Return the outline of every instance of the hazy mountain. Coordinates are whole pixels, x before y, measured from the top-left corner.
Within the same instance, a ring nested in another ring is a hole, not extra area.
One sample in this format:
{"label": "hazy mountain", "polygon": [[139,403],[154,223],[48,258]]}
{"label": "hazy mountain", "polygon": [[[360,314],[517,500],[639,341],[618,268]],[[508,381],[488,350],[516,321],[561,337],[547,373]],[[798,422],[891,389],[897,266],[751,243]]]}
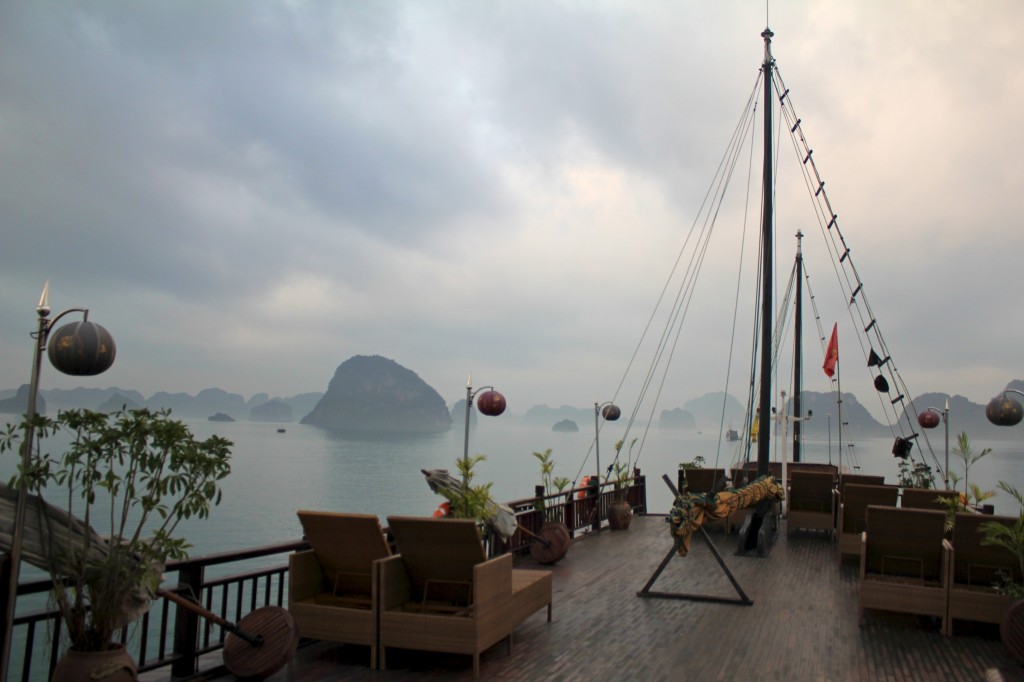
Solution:
{"label": "hazy mountain", "polygon": [[[963,396],[957,395],[952,396],[942,393],[927,393],[915,398],[913,403],[919,415],[934,406],[941,413],[949,399],[949,428],[951,448],[955,446],[956,436],[962,432],[966,432],[970,438],[984,440],[1018,439],[1024,436],[1024,432],[1018,430],[1024,426],[1010,427],[997,426],[989,422],[985,414],[986,405],[980,405],[972,402]],[[937,427],[929,431],[928,436],[934,447],[936,443],[944,445],[945,427],[941,420]],[[1014,388],[1014,383],[1024,385],[1022,381],[1014,381],[1006,388]],[[1010,394],[1020,400],[1023,397]],[[912,423],[917,424],[916,418]]]}
{"label": "hazy mountain", "polygon": [[[802,431],[805,435],[826,436],[831,428],[833,434],[838,433],[840,412],[834,393],[806,391],[802,393],[801,411],[804,416],[813,413],[810,418],[802,423]],[[841,418],[855,437],[878,437],[890,434],[889,427],[875,420],[853,393],[842,393]],[[787,402],[787,413],[792,414],[792,401],[790,398]]]}
{"label": "hazy mountain", "polygon": [[[40,390],[37,412],[54,414],[61,409],[85,408],[106,411],[120,409],[121,405],[170,408],[175,416],[203,418],[218,412],[239,419],[249,418],[253,408],[275,401],[291,407],[292,419],[276,418],[268,421],[292,421],[296,415],[309,415],[325,394],[313,392],[271,399],[268,393],[259,393],[246,400],[241,396],[216,388],[205,389],[195,396],[184,393],[157,393],[148,399],[137,391],[115,387],[105,388],[73,388]],[[744,407],[737,397],[719,392],[709,393],[689,401],[681,408],[675,407],[662,410],[658,426],[672,428],[691,428],[716,431],[721,419],[723,396],[725,400],[725,428],[744,429]],[[982,440],[1020,438],[1022,433],[1012,428],[994,426],[984,417],[985,404],[974,403],[963,396],[938,393],[926,393],[914,398],[913,403],[919,414],[932,406],[942,411],[949,397],[951,440],[963,430],[973,438]],[[838,411],[833,394],[804,391],[802,398],[802,412],[812,411],[814,416],[802,424],[804,433],[815,437],[827,435],[829,427],[838,429]],[[522,416],[522,423],[547,427],[565,419],[581,424],[593,424],[593,406],[582,407],[535,405]],[[875,420],[851,393],[844,395],[842,417],[856,436],[884,436],[890,433],[888,426]],[[28,384],[15,389],[0,389],[0,413],[25,414]],[[465,400],[459,400],[451,407],[450,417],[460,429],[465,413]],[[1024,391],[1024,380],[1014,378],[1005,388]],[[939,427],[929,434],[929,439],[942,438],[944,428],[940,421]],[[476,425],[478,414],[472,409],[470,426]],[[693,418],[693,426],[688,426],[687,413]],[[682,426],[667,426],[679,419]],[[277,405],[280,416],[286,413]]]}
{"label": "hazy mountain", "polygon": [[691,414],[694,421],[694,428],[704,430],[717,431],[723,418],[723,398],[724,400],[724,429],[731,427],[739,429],[744,418],[745,410],[744,404],[734,396],[721,392],[714,392],[702,395],[685,403],[682,409]]}
{"label": "hazy mountain", "polygon": [[269,401],[270,397],[268,393],[256,393],[246,402],[246,408],[251,409],[256,406],[261,405]]}
{"label": "hazy mountain", "polygon": [[[466,400],[462,399],[454,403],[450,410],[453,426],[464,430],[465,426],[466,404]],[[469,413],[469,425],[471,429],[476,428],[478,417],[478,411],[472,408]]]}
{"label": "hazy mountain", "polygon": [[119,412],[123,409],[137,409],[141,407],[139,403],[120,393],[115,393],[95,409],[100,412],[109,413]]}
{"label": "hazy mountain", "polygon": [[523,417],[524,424],[547,426],[565,420],[573,421],[577,423],[586,423],[593,424],[594,416],[593,408],[578,408],[566,405],[557,408],[553,408],[546,405],[536,405],[527,410]]}
{"label": "hazy mountain", "polygon": [[566,419],[555,423],[552,427],[552,431],[557,432],[577,432],[580,430],[578,425],[574,421]]}
{"label": "hazy mountain", "polygon": [[279,399],[275,398],[251,408],[249,412],[249,420],[263,422],[290,422],[294,421],[294,414],[291,405]]}
{"label": "hazy mountain", "polygon": [[423,381],[418,375],[394,361],[380,356],[353,356],[338,367],[323,396],[311,412],[301,419],[301,423],[332,429],[389,432],[438,432],[450,429],[452,422],[446,404],[438,392]]}
{"label": "hazy mountain", "polygon": [[675,408],[670,410],[662,410],[658,423],[658,428],[671,429],[677,429],[696,430],[696,425],[695,418],[691,413],[680,408]]}
{"label": "hazy mountain", "polygon": [[[24,415],[27,411],[29,400],[30,385],[24,384],[15,391],[8,392],[8,397],[0,400],[0,413],[16,415]],[[36,412],[39,414],[46,414],[47,403],[43,395],[39,394],[36,400]]]}
{"label": "hazy mountain", "polygon": [[[308,392],[289,397],[280,397],[279,399],[288,405],[292,408],[293,415],[305,415],[311,412],[324,394],[321,392]],[[260,394],[265,396],[267,394]]]}
{"label": "hazy mountain", "polygon": [[81,408],[97,410],[114,396],[119,395],[136,405],[144,405],[146,401],[143,395],[137,391],[115,387],[105,388],[91,388],[80,387],[72,389],[51,389],[40,392],[45,395],[50,408],[54,414],[60,410]]}

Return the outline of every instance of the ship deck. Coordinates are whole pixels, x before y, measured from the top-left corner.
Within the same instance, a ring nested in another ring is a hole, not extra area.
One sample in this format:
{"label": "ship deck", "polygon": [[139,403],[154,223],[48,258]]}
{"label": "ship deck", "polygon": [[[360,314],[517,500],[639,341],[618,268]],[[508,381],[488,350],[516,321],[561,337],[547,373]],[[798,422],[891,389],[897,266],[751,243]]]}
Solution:
{"label": "ship deck", "polygon": [[[943,637],[936,619],[908,615],[869,611],[862,626],[857,623],[858,567],[853,563],[837,563],[836,545],[822,535],[801,532],[787,538],[784,521],[777,540],[767,557],[736,557],[737,538],[712,529],[708,534],[753,605],[636,597],[673,545],[662,515],[636,516],[629,531],[590,533],[578,538],[565,558],[553,567],[538,566],[527,559],[518,566],[553,571],[554,622],[548,623],[542,610],[516,628],[512,653],[500,642],[481,656],[481,680],[595,679],[700,680],[753,679],[818,680],[1024,680],[1024,668],[1009,656],[999,639],[998,626],[957,622],[954,637]],[[367,647],[316,642],[302,645],[289,665],[268,679],[272,682],[311,682],[345,680],[473,679],[471,657],[388,649],[388,671],[369,669]],[[650,590],[735,598],[737,594],[704,541],[696,539],[688,557],[674,556]]]}

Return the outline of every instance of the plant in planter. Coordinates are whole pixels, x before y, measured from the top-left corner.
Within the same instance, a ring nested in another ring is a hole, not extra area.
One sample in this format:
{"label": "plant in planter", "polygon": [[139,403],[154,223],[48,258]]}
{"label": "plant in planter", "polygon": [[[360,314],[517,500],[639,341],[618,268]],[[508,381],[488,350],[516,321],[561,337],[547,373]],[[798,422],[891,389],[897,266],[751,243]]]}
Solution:
{"label": "plant in planter", "polygon": [[[999,546],[1008,550],[1017,560],[1024,576],[1024,495],[1013,486],[1001,480],[997,486],[1016,500],[1020,508],[1017,519],[1012,526],[991,522],[982,523],[979,528],[984,535],[982,544]],[[998,589],[1015,600],[1024,598],[1024,585],[1005,578],[1003,583]]]}
{"label": "plant in planter", "polygon": [[[198,442],[185,424],[170,418],[169,411],[124,410],[111,414],[82,410],[62,411],[54,420],[41,415],[34,416],[35,446],[26,471],[22,466],[9,484],[12,490],[24,485],[28,494],[26,545],[33,544],[35,551],[25,551],[24,559],[49,572],[54,584],[51,597],[64,623],[72,652],[99,652],[121,647],[113,641],[115,633],[146,611],[160,581],[165,560],[186,558],[187,542],[173,534],[182,519],[205,518],[222,497],[219,483],[228,473],[231,442],[217,435]],[[29,425],[25,422],[0,432],[0,452],[19,450]],[[47,447],[57,437],[70,441],[62,455],[51,454]]]}
{"label": "plant in planter", "polygon": [[428,484],[434,492],[444,497],[447,502],[445,512],[434,515],[476,520],[481,529],[485,544],[491,543],[491,532],[495,533],[507,541],[517,529],[517,523],[514,511],[510,508],[494,501],[490,493],[492,482],[476,486],[472,482],[475,475],[474,470],[477,464],[486,460],[486,455],[478,454],[471,457],[459,458],[456,463],[457,468],[462,477],[461,481],[452,476],[445,469],[429,470],[421,470],[427,479]]}
{"label": "plant in planter", "polygon": [[979,452],[974,452],[966,432],[962,432],[957,437],[958,445],[952,452],[959,457],[965,473],[962,480],[956,472],[949,471],[948,474],[952,490],[956,491],[961,480],[964,482],[963,492],[951,498],[940,498],[939,503],[946,508],[947,518],[947,530],[952,530],[956,512],[978,509],[982,502],[995,496],[995,491],[986,491],[976,484],[968,482],[969,468],[979,460],[992,452],[991,448],[986,448]]}
{"label": "plant in planter", "polygon": [[554,564],[566,555],[571,544],[572,537],[568,527],[563,521],[565,510],[565,489],[572,483],[567,477],[554,477],[554,462],[551,456],[553,450],[549,448],[542,452],[532,452],[533,456],[540,462],[544,496],[537,499],[534,507],[543,513],[544,523],[536,534],[524,528],[533,538],[530,548],[531,557],[544,564]]}
{"label": "plant in planter", "polygon": [[472,483],[475,474],[474,469],[478,463],[486,460],[486,456],[481,453],[468,458],[459,458],[456,463],[457,468],[462,477],[462,482],[442,487],[435,491],[449,502],[448,515],[453,518],[474,519],[481,524],[488,522],[493,514],[493,508],[494,502],[491,497],[490,492],[493,483],[478,485]]}
{"label": "plant in planter", "polygon": [[922,462],[918,463],[912,463],[905,459],[901,459],[898,464],[898,474],[899,486],[903,488],[911,488],[930,489],[935,487],[934,473],[930,466]]}
{"label": "plant in planter", "polygon": [[632,509],[627,500],[628,490],[632,482],[631,469],[632,451],[638,439],[634,438],[631,442],[626,462],[621,461],[620,457],[623,440],[617,441],[614,447],[616,454],[613,465],[613,474],[609,478],[614,485],[613,494],[613,500],[608,509],[609,526],[614,530],[623,530],[628,529],[632,516]]}
{"label": "plant in planter", "polygon": [[541,464],[541,477],[545,497],[537,501],[537,509],[544,511],[545,520],[549,522],[557,522],[561,520],[561,507],[564,503],[564,499],[557,497],[558,504],[548,506],[545,500],[549,498],[556,493],[564,494],[565,488],[569,486],[571,482],[567,477],[554,477],[554,462],[552,458],[552,449],[548,448],[543,452],[533,452],[532,454]]}

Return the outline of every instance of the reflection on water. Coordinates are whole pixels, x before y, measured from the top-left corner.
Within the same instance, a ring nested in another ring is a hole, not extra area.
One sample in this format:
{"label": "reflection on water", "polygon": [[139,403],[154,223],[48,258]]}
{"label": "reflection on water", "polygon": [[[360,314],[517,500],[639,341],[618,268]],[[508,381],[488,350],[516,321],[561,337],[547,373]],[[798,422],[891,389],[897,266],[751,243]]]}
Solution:
{"label": "reflection on water", "polygon": [[[199,439],[216,433],[233,441],[232,472],[223,483],[223,501],[206,520],[186,520],[178,530],[193,544],[192,556],[293,540],[302,535],[295,511],[305,508],[377,514],[383,520],[389,515],[430,515],[441,500],[426,484],[420,470],[431,468],[455,469],[455,461],[463,455],[464,432],[459,428],[433,435],[341,433],[290,423],[285,433],[277,433],[277,424],[249,422],[219,423],[191,419],[187,422]],[[499,501],[529,497],[540,480],[539,463],[530,453],[551,448],[556,474],[577,481],[595,471],[593,432],[552,432],[550,428],[522,425],[513,417],[480,419],[470,433],[469,452],[487,456],[476,468],[476,482],[493,482],[492,494]],[[703,455],[707,466],[729,468],[739,452],[737,443],[719,443],[715,434],[653,429],[645,434],[636,429],[627,435],[623,424],[605,423],[600,442],[602,470],[612,462],[616,440],[640,436],[634,455],[648,479],[648,507],[654,512],[668,512],[673,498],[660,478],[666,473],[674,482],[679,464]],[[804,444],[804,461],[841,463],[847,470],[884,474],[888,482],[897,483],[897,461],[891,454],[892,440],[875,438],[843,444],[841,459],[838,443],[811,439]],[[993,491],[1000,479],[1024,487],[1024,446],[1021,441],[972,442],[975,452],[989,446],[994,451],[971,468],[969,480]],[[997,513],[1017,514],[1016,502],[1000,491],[994,501]],[[15,457],[7,454],[0,458],[0,475],[5,481],[14,472]],[[950,468],[963,476],[961,461],[950,453]],[[941,443],[936,453],[940,463],[944,457]]]}
{"label": "reflection on water", "polygon": [[[462,429],[427,436],[358,434],[339,434],[308,426],[290,425],[286,434],[277,434],[273,425],[244,422],[220,424],[197,422],[190,424],[199,437],[215,432],[234,441],[233,472],[225,482],[224,500],[209,519],[185,531],[199,552],[221,550],[295,539],[301,534],[295,511],[304,508],[373,513],[384,519],[389,515],[429,515],[441,500],[426,485],[420,469],[439,468],[453,469],[464,448]],[[487,457],[476,469],[477,482],[493,482],[492,495],[501,501],[529,497],[540,480],[539,464],[530,453],[551,448],[557,475],[576,480],[595,471],[592,432],[563,433],[499,418],[481,420],[470,433],[469,452]],[[672,495],[660,479],[664,473],[675,479],[679,464],[702,454],[708,466],[729,467],[739,450],[709,434],[651,429],[633,455],[648,478],[650,510],[667,513]],[[971,468],[970,480],[994,491],[998,479],[1024,487],[1024,449],[1020,442],[978,442],[972,444],[977,452],[988,446],[994,451]],[[891,454],[892,440],[875,438],[843,445],[841,464],[850,471],[884,474],[888,482],[897,482],[897,461]],[[822,439],[805,442],[803,461],[840,463],[839,444]],[[601,432],[601,465],[604,470],[614,456],[613,443],[624,436],[624,427],[607,423]],[[995,500],[997,513],[1016,514],[1016,503],[1001,491]],[[963,476],[958,459],[951,453],[950,468]],[[944,453],[935,452],[941,463]]]}

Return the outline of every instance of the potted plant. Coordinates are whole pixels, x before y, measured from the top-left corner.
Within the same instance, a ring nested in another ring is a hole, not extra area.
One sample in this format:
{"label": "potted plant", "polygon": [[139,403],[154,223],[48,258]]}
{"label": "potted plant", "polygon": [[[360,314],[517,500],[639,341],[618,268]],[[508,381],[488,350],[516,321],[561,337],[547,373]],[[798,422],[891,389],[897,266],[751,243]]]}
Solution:
{"label": "potted plant", "polygon": [[[1005,481],[1000,481],[997,486],[1015,499],[1019,507],[1017,518],[1011,523],[1003,523],[992,521],[981,523],[978,528],[983,535],[981,545],[993,545],[1004,548],[1015,558],[1020,571],[1020,575],[1024,577],[1024,495],[1013,486]],[[1012,575],[1001,574],[1000,583],[995,586],[998,592],[1006,596],[1009,603],[1004,612],[1000,626],[1001,637],[1011,654],[1019,660],[1024,660],[1020,639],[1017,634],[1024,628],[1024,585]]]}
{"label": "potted plant", "polygon": [[614,447],[616,454],[613,466],[613,474],[610,478],[614,486],[612,500],[608,508],[609,527],[613,530],[628,530],[633,513],[632,508],[627,500],[629,487],[632,483],[631,467],[630,466],[632,450],[638,440],[634,438],[631,442],[627,462],[622,462],[619,457],[623,444],[622,440],[617,441]]}
{"label": "potted plant", "polygon": [[968,482],[969,468],[979,460],[992,452],[992,448],[985,448],[977,453],[972,450],[968,436],[965,432],[961,432],[957,437],[958,446],[952,452],[959,457],[962,462],[964,471],[964,479],[960,478],[956,472],[947,472],[951,486],[951,490],[955,492],[962,479],[964,483],[964,490],[952,497],[939,497],[938,502],[946,508],[947,517],[946,526],[948,531],[952,531],[956,513],[964,511],[975,511],[979,509],[982,502],[995,496],[995,491],[985,491],[977,484]]}
{"label": "potted plant", "polygon": [[565,489],[572,483],[568,478],[554,476],[554,462],[552,458],[552,449],[548,448],[543,452],[533,452],[532,455],[540,462],[543,496],[536,499],[535,508],[543,514],[543,524],[537,533],[530,533],[535,538],[530,547],[531,556],[540,563],[553,564],[565,556],[571,544],[571,536],[568,526],[563,522],[565,509]]}
{"label": "potted plant", "polygon": [[[1016,500],[1020,508],[1017,518],[1014,524],[1010,526],[992,521],[980,524],[979,528],[983,534],[982,544],[999,546],[1005,548],[1016,558],[1024,576],[1024,495],[1013,486],[1004,481],[1000,481],[997,486]],[[1006,577],[999,589],[1013,600],[1019,600],[1024,598],[1024,585]]]}
{"label": "potted plant", "polygon": [[[554,462],[552,458],[552,449],[548,448],[543,452],[533,452],[532,454],[541,464],[541,477],[544,493],[544,497],[537,500],[536,508],[544,512],[545,523],[562,522],[565,499],[563,499],[565,489],[571,482],[567,477],[553,476]],[[552,505],[549,501],[556,492],[560,496],[555,498],[556,502]]]}
{"label": "potted plant", "polygon": [[474,519],[480,528],[485,545],[490,549],[494,533],[507,543],[518,527],[514,511],[507,506],[494,501],[490,493],[493,483],[474,485],[472,481],[475,475],[474,468],[481,462],[487,460],[484,454],[477,454],[472,457],[460,457],[455,464],[462,477],[460,481],[443,469],[431,470],[422,470],[431,489],[446,499],[433,516],[468,519]]}
{"label": "potted plant", "polygon": [[[146,611],[160,581],[166,560],[186,558],[187,542],[173,534],[181,520],[206,517],[221,498],[220,481],[229,473],[230,441],[216,435],[199,442],[183,422],[170,419],[169,411],[129,410],[108,414],[87,410],[62,411],[54,420],[38,414],[33,420],[34,441],[26,469],[21,466],[9,484],[14,491],[24,484],[27,495],[26,517],[35,521],[33,538],[26,529],[25,543],[34,542],[37,551],[22,555],[49,573],[54,585],[50,595],[65,625],[69,647],[54,673],[53,679],[78,679],[98,666],[107,669],[123,666],[134,679],[134,664],[114,638],[116,633]],[[0,452],[19,450],[30,425],[24,422],[0,432]],[[69,442],[63,454],[51,454],[49,444],[55,442]],[[95,659],[111,656],[128,657],[125,663],[97,663]],[[85,672],[75,670],[84,660]]]}

